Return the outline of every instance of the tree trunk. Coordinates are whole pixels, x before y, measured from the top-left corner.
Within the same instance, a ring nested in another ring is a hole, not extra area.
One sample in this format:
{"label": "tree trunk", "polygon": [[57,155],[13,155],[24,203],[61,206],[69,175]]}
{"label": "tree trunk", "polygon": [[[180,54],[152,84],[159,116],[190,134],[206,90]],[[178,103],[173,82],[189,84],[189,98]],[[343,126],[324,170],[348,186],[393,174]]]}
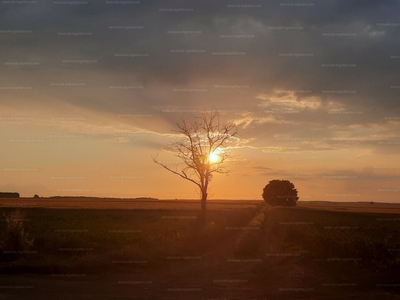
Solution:
{"label": "tree trunk", "polygon": [[206,207],[207,193],[205,189],[203,187],[201,190],[201,212],[199,218],[199,222],[201,227],[204,227],[206,224]]}
{"label": "tree trunk", "polygon": [[201,201],[201,205],[202,213],[205,214],[206,212],[206,207],[207,195],[207,191],[204,189],[202,189],[201,194],[202,194]]}

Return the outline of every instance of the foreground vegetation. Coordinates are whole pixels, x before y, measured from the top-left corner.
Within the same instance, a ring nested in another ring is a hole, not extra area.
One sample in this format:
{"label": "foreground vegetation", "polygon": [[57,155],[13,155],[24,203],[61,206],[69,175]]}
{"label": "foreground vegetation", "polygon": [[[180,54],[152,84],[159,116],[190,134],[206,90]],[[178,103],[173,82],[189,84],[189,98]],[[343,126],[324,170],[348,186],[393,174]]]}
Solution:
{"label": "foreground vegetation", "polygon": [[[395,214],[362,213],[318,210],[301,207],[271,207],[264,204],[255,207],[209,211],[205,225],[199,222],[198,212],[191,210],[113,210],[24,208],[24,235],[35,242],[26,250],[13,253],[3,249],[0,255],[0,272],[4,274],[79,274],[125,274],[158,279],[152,288],[162,292],[172,285],[178,285],[183,282],[190,287],[202,286],[204,293],[214,292],[215,297],[224,295],[234,287],[228,283],[232,278],[243,283],[235,283],[235,297],[248,293],[249,287],[254,291],[253,296],[281,299],[295,298],[300,299],[354,299],[358,298],[373,299],[379,296],[388,299],[396,299],[399,295],[397,278],[400,271],[399,217]],[[6,232],[6,222],[0,222],[0,233]],[[10,214],[13,208],[2,208],[0,213]]]}
{"label": "foreground vegetation", "polygon": [[398,283],[397,275],[400,271],[400,243],[399,236],[400,230],[399,223],[400,219],[398,215],[366,213],[323,211],[300,208],[285,208],[281,207],[265,212],[264,228],[266,234],[266,244],[273,246],[264,249],[266,254],[270,259],[263,267],[279,264],[296,264],[308,269],[309,277],[314,272],[312,282],[324,284],[328,281],[347,286],[370,289],[382,285],[397,291]]}
{"label": "foreground vegetation", "polygon": [[[3,251],[0,255],[0,272],[31,272],[46,273],[69,272],[103,272],[141,267],[151,267],[171,257],[182,256],[196,256],[201,255],[219,246],[235,236],[235,231],[225,229],[237,226],[245,226],[254,213],[255,209],[251,208],[245,210],[209,211],[205,227],[200,223],[196,211],[149,210],[53,210],[37,208],[24,209],[25,216],[24,223],[25,231],[35,239],[33,245],[29,250],[25,249],[21,251]],[[1,209],[0,213],[9,214],[14,209]],[[5,222],[1,222],[0,233],[6,230]]]}

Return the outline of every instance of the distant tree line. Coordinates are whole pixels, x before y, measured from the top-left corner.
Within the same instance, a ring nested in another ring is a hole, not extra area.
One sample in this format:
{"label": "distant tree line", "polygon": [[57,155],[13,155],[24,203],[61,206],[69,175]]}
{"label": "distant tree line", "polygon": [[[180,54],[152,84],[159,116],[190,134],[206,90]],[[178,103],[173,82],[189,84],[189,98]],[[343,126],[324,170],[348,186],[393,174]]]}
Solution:
{"label": "distant tree line", "polygon": [[0,192],[0,198],[19,198],[20,196],[20,194],[15,192]]}
{"label": "distant tree line", "polygon": [[[51,196],[46,198],[53,199],[67,199],[74,198],[85,199],[98,199],[117,200],[127,200],[146,201],[156,201],[160,200],[158,198],[146,197],[126,198],[107,197],[103,197],[85,196],[76,196],[73,195],[69,196]],[[35,198],[37,198],[40,196],[35,195],[34,199]]]}

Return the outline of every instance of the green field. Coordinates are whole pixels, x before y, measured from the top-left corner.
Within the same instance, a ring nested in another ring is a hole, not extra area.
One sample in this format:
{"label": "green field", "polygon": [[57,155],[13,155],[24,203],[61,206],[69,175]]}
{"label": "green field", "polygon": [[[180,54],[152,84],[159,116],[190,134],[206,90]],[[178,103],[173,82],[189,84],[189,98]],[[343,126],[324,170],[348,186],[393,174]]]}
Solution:
{"label": "green field", "polygon": [[[0,272],[32,272],[37,273],[72,272],[82,271],[89,272],[107,272],[111,270],[157,265],[169,256],[186,255],[201,255],[236,235],[234,231],[225,230],[225,227],[245,226],[253,213],[254,209],[222,211],[210,211],[208,215],[207,226],[203,227],[198,220],[198,213],[194,211],[154,210],[53,210],[38,208],[23,209],[26,215],[25,231],[35,238],[34,245],[31,249],[32,253],[8,254],[2,254]],[[146,264],[140,263],[134,263],[125,265],[111,262],[124,260],[135,261],[146,261]],[[1,233],[5,228],[5,222],[1,222]],[[10,212],[11,207],[0,211],[5,213]],[[213,220],[216,225],[209,225]]]}
{"label": "green field", "polygon": [[[24,227],[29,236],[35,238],[33,246],[26,252],[1,252],[0,257],[0,279],[4,286],[30,286],[36,291],[20,288],[0,288],[0,299],[25,299],[29,293],[31,299],[50,299],[56,295],[60,299],[90,299],[90,295],[96,295],[96,299],[126,299],[134,294],[137,299],[375,299],[400,299],[400,283],[398,279],[400,265],[399,214],[346,212],[311,209],[304,207],[285,208],[281,207],[272,208],[261,204],[245,208],[227,204],[210,209],[204,226],[199,220],[198,210],[180,210],[178,204],[174,210],[159,209],[124,210],[116,209],[66,209],[22,208],[25,213]],[[0,215],[8,214],[13,208],[0,208]],[[5,231],[4,216],[0,225],[0,233]]]}

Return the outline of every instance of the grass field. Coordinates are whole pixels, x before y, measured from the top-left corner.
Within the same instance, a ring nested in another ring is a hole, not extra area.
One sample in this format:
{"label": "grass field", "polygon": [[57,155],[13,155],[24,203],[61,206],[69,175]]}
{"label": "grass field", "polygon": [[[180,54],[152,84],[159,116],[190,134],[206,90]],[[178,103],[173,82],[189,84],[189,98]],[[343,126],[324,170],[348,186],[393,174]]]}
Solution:
{"label": "grass field", "polygon": [[[123,209],[117,205],[112,209],[106,204],[100,209],[92,209],[93,204],[77,203],[82,209],[67,208],[62,202],[59,210],[52,204],[46,208],[33,205],[17,205],[25,214],[24,224],[26,232],[36,240],[29,251],[12,253],[3,251],[0,255],[0,299],[217,299],[400,299],[400,283],[398,279],[400,264],[399,215],[391,212],[390,207],[382,211],[354,212],[356,206],[301,204],[295,208],[268,207],[261,202],[229,201],[210,202],[205,227],[198,220],[199,203],[187,201],[157,202],[149,203],[122,203]],[[4,215],[15,209],[9,203],[1,202],[0,213],[2,217],[0,232],[5,232]]]}

